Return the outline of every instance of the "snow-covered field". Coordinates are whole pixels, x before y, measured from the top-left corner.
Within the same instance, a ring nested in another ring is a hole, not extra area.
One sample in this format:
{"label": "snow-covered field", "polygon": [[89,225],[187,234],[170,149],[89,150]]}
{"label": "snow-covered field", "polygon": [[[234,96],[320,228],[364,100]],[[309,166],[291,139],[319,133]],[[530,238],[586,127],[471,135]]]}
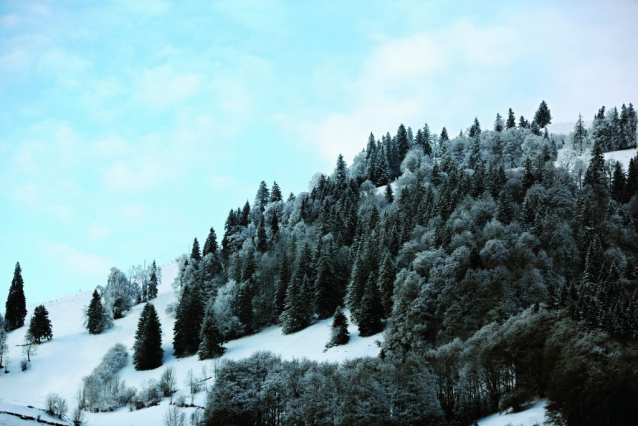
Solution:
{"label": "snow-covered field", "polygon": [[[46,396],[50,393],[58,393],[66,399],[71,411],[75,406],[75,395],[83,377],[88,375],[96,367],[107,350],[118,342],[127,346],[131,355],[136,327],[143,305],[136,306],[123,318],[116,321],[113,328],[99,335],[89,335],[83,326],[84,317],[83,310],[89,303],[92,292],[84,292],[46,303],[53,329],[53,340],[37,346],[37,353],[32,357],[31,368],[25,372],[20,371],[20,361],[23,357],[21,347],[27,327],[23,327],[9,334],[9,374],[0,374],[0,402],[26,408],[27,404],[43,409]],[[347,345],[330,349],[324,353],[324,347],[330,336],[330,319],[321,321],[295,334],[283,336],[279,327],[270,327],[257,334],[229,342],[223,358],[238,359],[245,358],[257,351],[270,351],[280,355],[283,359],[306,358],[321,361],[339,361],[365,356],[377,356],[380,349],[375,341],[383,339],[382,334],[365,338],[359,337],[356,326],[350,326],[351,339]],[[184,381],[190,368],[200,377],[203,365],[211,371],[212,361],[198,361],[196,356],[178,359],[173,356],[172,344],[174,319],[165,314],[166,306],[176,301],[171,285],[177,273],[177,263],[162,267],[162,281],[157,299],[152,300],[159,314],[163,333],[164,365],[156,370],[146,371],[136,371],[131,362],[119,373],[123,380],[139,389],[143,380],[158,379],[166,366],[174,366],[180,388],[179,394],[187,394]],[[165,399],[159,406],[131,412],[124,408],[112,413],[86,414],[90,425],[160,425],[169,401]],[[205,397],[203,392],[196,397],[195,404],[204,405]],[[27,323],[35,307],[30,306],[27,318]],[[0,426],[3,420],[0,416]]]}
{"label": "snow-covered field", "polygon": [[545,407],[548,401],[544,400],[540,400],[533,404],[525,410],[520,412],[502,414],[498,413],[483,418],[478,421],[479,426],[536,426],[551,425],[551,423],[545,421]]}

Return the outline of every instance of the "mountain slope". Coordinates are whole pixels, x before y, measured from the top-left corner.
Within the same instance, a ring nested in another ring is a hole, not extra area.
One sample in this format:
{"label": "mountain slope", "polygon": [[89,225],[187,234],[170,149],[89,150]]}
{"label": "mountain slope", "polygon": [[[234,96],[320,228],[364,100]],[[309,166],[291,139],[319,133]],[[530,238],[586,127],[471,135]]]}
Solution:
{"label": "mountain slope", "polygon": [[[21,346],[27,327],[23,327],[9,334],[10,374],[1,374],[0,379],[0,401],[21,406],[43,407],[47,394],[56,392],[66,399],[71,409],[75,406],[75,395],[83,377],[89,374],[97,365],[106,351],[116,343],[121,343],[127,346],[131,355],[135,331],[143,305],[137,305],[123,318],[116,321],[113,328],[99,335],[89,335],[83,326],[84,317],[83,310],[89,303],[92,292],[84,292],[46,303],[53,326],[53,340],[38,346],[36,355],[32,357],[31,368],[25,372],[20,371],[19,362],[22,357]],[[348,345],[324,351],[325,343],[329,340],[331,319],[321,321],[295,334],[283,336],[280,327],[269,327],[259,333],[229,342],[223,358],[238,359],[245,358],[257,351],[271,351],[285,359],[306,358],[322,361],[339,361],[349,358],[378,355],[380,349],[374,341],[382,339],[382,334],[365,338],[360,338],[355,325],[350,327],[351,339]],[[119,374],[128,384],[139,388],[144,380],[158,379],[165,367],[174,366],[181,393],[187,393],[184,382],[190,368],[199,376],[203,365],[211,370],[212,361],[198,361],[196,356],[178,359],[173,356],[172,344],[174,319],[166,314],[166,307],[176,300],[171,285],[177,274],[178,268],[176,262],[162,267],[162,281],[157,299],[152,301],[159,314],[163,333],[164,365],[158,369],[139,372],[135,370],[131,360]],[[89,414],[90,425],[115,424],[155,425],[160,423],[169,401],[164,400],[160,406],[130,413],[126,407],[113,413]],[[201,406],[204,402],[204,394],[200,393],[196,400]],[[29,307],[28,319],[32,314],[34,307]]]}

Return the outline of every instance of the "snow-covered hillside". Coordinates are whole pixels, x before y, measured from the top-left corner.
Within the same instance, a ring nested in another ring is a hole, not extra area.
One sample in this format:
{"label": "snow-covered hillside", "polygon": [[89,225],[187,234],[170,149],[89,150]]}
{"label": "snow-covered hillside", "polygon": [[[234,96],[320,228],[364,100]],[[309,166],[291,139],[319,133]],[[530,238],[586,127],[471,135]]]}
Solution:
{"label": "snow-covered hillside", "polygon": [[545,420],[545,416],[546,412],[545,407],[548,401],[544,400],[540,400],[530,406],[525,410],[515,413],[504,413],[506,414],[497,413],[486,417],[478,421],[479,426],[549,426],[553,424]]}
{"label": "snow-covered hillside", "polygon": [[[84,317],[83,310],[89,303],[92,292],[83,292],[45,304],[51,318],[54,339],[37,347],[37,353],[32,359],[31,368],[25,372],[20,371],[20,361],[23,357],[21,347],[27,326],[10,333],[8,338],[10,363],[9,367],[10,373],[0,375],[0,401],[22,407],[31,406],[43,408],[47,394],[56,392],[66,399],[71,409],[75,406],[75,395],[83,377],[88,375],[96,367],[107,350],[117,343],[126,344],[131,355],[135,331],[143,305],[136,306],[123,318],[116,321],[113,328],[99,335],[89,335],[83,326]],[[257,334],[229,342],[223,358],[238,359],[245,358],[257,351],[270,351],[280,355],[283,359],[306,358],[321,361],[340,361],[345,359],[378,355],[380,349],[376,341],[382,339],[382,334],[365,338],[359,337],[356,326],[350,326],[351,339],[347,345],[330,349],[324,352],[324,347],[330,336],[330,319],[321,321],[295,334],[283,336],[279,327],[270,327]],[[211,367],[212,361],[198,361],[196,356],[178,359],[173,356],[172,344],[174,319],[165,314],[167,305],[176,301],[171,285],[178,271],[177,264],[173,263],[162,267],[162,281],[157,299],[152,300],[160,316],[163,334],[164,365],[156,370],[137,372],[131,362],[120,372],[121,376],[128,384],[139,388],[143,381],[153,379],[157,380],[166,366],[174,366],[181,393],[186,394],[184,381],[190,368],[199,376],[203,366]],[[131,412],[124,408],[112,413],[86,414],[91,425],[158,425],[167,409],[168,401],[164,399],[159,406]],[[196,404],[204,405],[204,392],[196,398]],[[31,317],[34,307],[30,307],[27,319]]]}

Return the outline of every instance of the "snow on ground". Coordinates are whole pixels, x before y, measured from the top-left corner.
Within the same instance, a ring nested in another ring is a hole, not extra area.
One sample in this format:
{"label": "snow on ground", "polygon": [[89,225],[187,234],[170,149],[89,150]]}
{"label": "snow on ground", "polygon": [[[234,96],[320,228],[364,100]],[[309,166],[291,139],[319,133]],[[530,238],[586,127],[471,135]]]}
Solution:
{"label": "snow on ground", "polygon": [[546,406],[547,402],[546,400],[540,400],[529,406],[526,410],[516,413],[510,413],[502,414],[498,413],[483,418],[478,421],[479,426],[540,426],[544,425],[551,426],[550,422],[545,421]]}
{"label": "snow on ground", "polygon": [[[36,354],[32,356],[31,368],[25,372],[20,371],[21,347],[27,327],[23,327],[10,333],[8,338],[9,352],[9,374],[0,374],[0,402],[22,406],[44,407],[45,398],[50,393],[58,393],[67,400],[70,412],[75,406],[75,396],[82,378],[90,373],[96,367],[107,350],[118,342],[127,346],[131,356],[136,327],[143,305],[137,305],[123,318],[116,321],[113,328],[99,335],[89,335],[83,326],[84,318],[83,311],[90,301],[92,292],[83,292],[46,303],[53,330],[53,339],[38,346]],[[282,335],[279,327],[269,327],[259,333],[229,342],[223,358],[234,359],[246,358],[257,351],[270,351],[288,360],[295,358],[306,358],[321,361],[339,361],[365,356],[377,356],[380,349],[375,341],[383,339],[382,334],[365,338],[359,336],[356,326],[350,326],[351,339],[347,345],[330,349],[324,352],[324,347],[330,336],[330,319],[318,322],[304,330],[288,336]],[[162,324],[163,336],[164,362],[162,367],[149,371],[135,371],[132,361],[119,373],[123,380],[139,389],[143,381],[153,379],[158,380],[163,370],[168,366],[174,366],[181,394],[185,393],[184,381],[190,368],[200,377],[203,365],[212,371],[212,361],[198,361],[196,356],[178,359],[173,356],[172,344],[174,319],[165,314],[166,306],[176,301],[171,285],[178,272],[177,262],[162,267],[162,282],[157,299],[153,300]],[[91,425],[134,425],[139,426],[160,424],[169,402],[163,399],[161,406],[130,412],[125,407],[112,413],[86,414]],[[202,393],[197,396],[196,404],[204,405],[206,396]],[[34,307],[28,309],[27,323],[31,317]]]}
{"label": "snow on ground", "polygon": [[632,149],[622,150],[609,152],[604,154],[605,160],[612,160],[619,161],[622,165],[625,172],[627,172],[629,164],[630,159],[636,156],[638,151],[637,147]]}
{"label": "snow on ground", "polygon": [[34,420],[28,420],[12,415],[5,413],[14,413],[25,417],[29,417],[33,419],[39,418],[48,422],[58,424],[65,424],[65,422],[55,417],[52,417],[42,410],[36,408],[32,408],[24,406],[18,406],[5,403],[0,401],[0,425],[30,425],[39,424]]}

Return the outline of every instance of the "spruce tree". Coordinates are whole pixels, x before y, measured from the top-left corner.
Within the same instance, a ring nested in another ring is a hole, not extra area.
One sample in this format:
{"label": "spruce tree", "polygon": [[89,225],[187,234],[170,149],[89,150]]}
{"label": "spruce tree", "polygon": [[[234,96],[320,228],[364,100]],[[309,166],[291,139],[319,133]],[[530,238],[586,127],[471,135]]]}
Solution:
{"label": "spruce tree", "polygon": [[273,185],[270,194],[270,196],[269,201],[274,203],[275,202],[279,202],[283,200],[283,198],[281,190],[277,182],[275,181],[274,180]]}
{"label": "spruce tree", "polygon": [[5,319],[7,331],[11,331],[21,327],[24,325],[27,312],[26,305],[26,301],[24,293],[24,282],[21,273],[21,268],[19,262],[17,262],[15,267],[13,280],[12,281],[5,307]]}
{"label": "spruce tree", "polygon": [[511,129],[516,127],[516,119],[513,110],[510,108],[509,108],[507,121],[506,123],[506,127],[507,129]]}
{"label": "spruce tree", "polygon": [[370,336],[378,333],[383,330],[383,324],[382,320],[383,316],[383,308],[380,301],[379,292],[372,272],[367,279],[363,297],[361,301],[361,306],[358,321],[359,335],[362,337]]}
{"label": "spruce tree", "polygon": [[348,321],[345,315],[340,307],[336,309],[336,310],[333,316],[333,320],[331,328],[331,340],[327,343],[326,348],[329,348],[334,346],[343,345],[347,344],[349,340]]}
{"label": "spruce tree", "polygon": [[386,186],[386,187],[384,195],[386,202],[389,204],[393,203],[394,199],[394,195],[393,192],[392,187],[389,182]]}
{"label": "spruce tree", "polygon": [[410,148],[407,132],[405,127],[402,123],[398,129],[396,139],[396,144],[398,151],[398,160],[399,164],[402,162]]}
{"label": "spruce tree", "polygon": [[626,196],[626,176],[622,168],[622,165],[617,161],[614,166],[611,187],[611,195],[612,199],[618,202],[623,203],[627,201]]}
{"label": "spruce tree", "polygon": [[187,284],[184,288],[176,312],[175,319],[173,344],[175,356],[180,357],[191,355],[197,352],[200,344],[200,329],[203,316],[202,298],[194,284]]}
{"label": "spruce tree", "polygon": [[538,110],[536,112],[533,120],[537,123],[540,128],[544,128],[551,123],[551,113],[548,107],[546,102],[543,100],[539,106]]}
{"label": "spruce tree", "polygon": [[392,260],[391,255],[388,251],[385,256],[383,261],[380,266],[379,271],[377,285],[381,294],[381,301],[384,313],[383,317],[388,319],[392,311],[392,297],[394,289],[394,281],[396,276],[396,272]]}
{"label": "spruce tree", "polygon": [[587,131],[582,120],[582,116],[583,115],[579,114],[579,118],[575,125],[572,138],[573,142],[573,148],[578,152],[582,152],[584,148],[586,141],[587,135]]}
{"label": "spruce tree", "polygon": [[528,120],[526,120],[524,116],[521,115],[519,121],[519,127],[522,128],[529,128],[529,124]]}
{"label": "spruce tree", "polygon": [[220,330],[211,304],[209,304],[201,327],[200,338],[201,341],[198,352],[198,356],[200,360],[215,358],[222,356],[225,350],[224,344],[225,340]]}
{"label": "spruce tree", "polygon": [[497,114],[494,125],[494,130],[497,132],[502,132],[504,129],[504,125],[503,120],[500,114],[498,112]]}
{"label": "spruce tree", "polygon": [[99,334],[103,331],[105,327],[105,323],[104,319],[105,311],[101,301],[101,297],[96,288],[93,293],[91,302],[90,303],[86,314],[87,316],[86,327],[87,331],[91,334]]}
{"label": "spruce tree", "polygon": [[51,340],[53,336],[52,331],[51,322],[48,316],[48,310],[42,305],[40,305],[35,308],[34,313],[31,319],[28,332],[32,335],[36,343],[40,344],[43,339]]}
{"label": "spruce tree", "polygon": [[510,223],[514,216],[514,212],[512,206],[513,200],[510,192],[507,188],[501,191],[498,202],[497,209],[496,219],[501,223],[506,225]]}
{"label": "spruce tree", "polygon": [[211,226],[209,234],[205,242],[203,249],[202,256],[204,257],[208,254],[213,254],[217,253],[218,247],[215,230]]}
{"label": "spruce tree", "polygon": [[341,302],[342,296],[338,285],[338,281],[333,266],[333,259],[331,247],[326,245],[322,247],[317,264],[317,271],[314,286],[315,309],[318,319],[330,318],[334,310]]}
{"label": "spruce tree", "polygon": [[158,269],[154,260],[151,267],[151,272],[148,283],[147,288],[147,296],[148,300],[156,299],[158,292]]}
{"label": "spruce tree", "polygon": [[262,213],[264,210],[268,202],[270,197],[270,193],[268,189],[267,185],[265,181],[261,181],[256,195],[255,202],[255,206],[258,210],[258,213]]}
{"label": "spruce tree", "polygon": [[262,214],[258,226],[256,246],[257,250],[262,253],[266,252],[268,248],[268,241],[265,226],[265,220]]}
{"label": "spruce tree", "polygon": [[156,368],[162,365],[163,354],[161,332],[161,325],[156,310],[152,304],[146,303],[140,316],[135,336],[134,351],[133,359],[136,370],[148,370]]}
{"label": "spruce tree", "polygon": [[196,237],[193,242],[190,258],[193,260],[197,261],[201,260],[202,256],[201,255],[199,243]]}

